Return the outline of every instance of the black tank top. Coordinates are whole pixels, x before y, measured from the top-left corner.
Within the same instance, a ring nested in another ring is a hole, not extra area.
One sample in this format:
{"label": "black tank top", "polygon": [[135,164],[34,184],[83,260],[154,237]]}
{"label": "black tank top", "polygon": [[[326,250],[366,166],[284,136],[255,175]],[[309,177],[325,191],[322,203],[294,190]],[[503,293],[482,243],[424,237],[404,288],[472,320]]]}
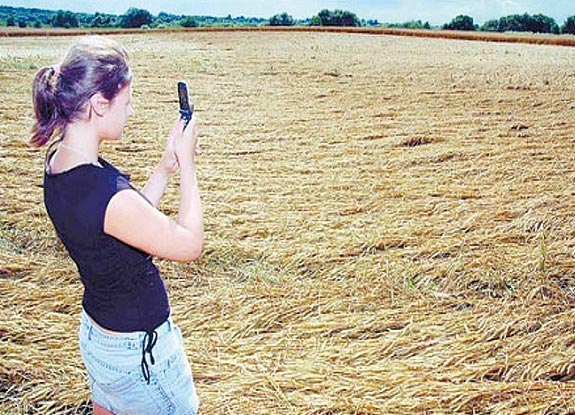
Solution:
{"label": "black tank top", "polygon": [[82,305],[92,319],[106,329],[121,332],[142,331],[151,332],[169,317],[170,312],[166,288],[157,268],[153,263],[151,256],[104,233],[104,219],[107,206],[112,197],[119,191],[133,188],[129,181],[129,176],[124,174],[103,159],[99,158],[100,166],[89,164],[80,165],[59,174],[44,173],[44,200],[50,218],[59,237],[77,266],[84,288]]}

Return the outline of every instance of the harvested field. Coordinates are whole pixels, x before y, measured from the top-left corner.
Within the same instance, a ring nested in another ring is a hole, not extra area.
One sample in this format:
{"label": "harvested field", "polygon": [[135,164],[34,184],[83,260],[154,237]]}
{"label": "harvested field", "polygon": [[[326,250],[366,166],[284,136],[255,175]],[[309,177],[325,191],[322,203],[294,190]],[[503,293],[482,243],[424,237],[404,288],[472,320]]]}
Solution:
{"label": "harvested field", "polygon": [[[177,113],[175,83],[187,78],[201,123],[203,153],[198,166],[206,220],[205,254],[199,263],[185,265],[157,261],[169,287],[174,320],[181,326],[204,414],[363,414],[523,414],[568,415],[575,411],[575,49],[567,47],[337,33],[245,32],[136,33],[117,37],[130,53],[135,76],[135,113],[122,144],[105,144],[102,155],[132,174],[133,182],[142,186],[161,150],[163,139]],[[73,39],[69,37],[0,38],[0,303],[0,414],[87,414],[89,395],[76,341],[82,288],[74,267],[59,243],[43,209],[41,188],[43,152],[25,146],[32,122],[30,85],[37,68],[56,62]],[[175,215],[177,202],[176,178],[162,203],[162,210]]]}

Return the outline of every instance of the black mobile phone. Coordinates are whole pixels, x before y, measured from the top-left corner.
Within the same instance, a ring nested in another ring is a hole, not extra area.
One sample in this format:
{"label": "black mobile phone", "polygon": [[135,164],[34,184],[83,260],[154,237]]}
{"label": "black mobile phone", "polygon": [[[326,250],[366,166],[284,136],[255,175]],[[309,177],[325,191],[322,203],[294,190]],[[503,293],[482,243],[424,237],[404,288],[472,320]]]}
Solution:
{"label": "black mobile phone", "polygon": [[189,103],[189,97],[187,83],[184,81],[179,81],[178,86],[179,108],[180,118],[185,121],[184,129],[190,121],[191,120],[194,108],[194,105]]}

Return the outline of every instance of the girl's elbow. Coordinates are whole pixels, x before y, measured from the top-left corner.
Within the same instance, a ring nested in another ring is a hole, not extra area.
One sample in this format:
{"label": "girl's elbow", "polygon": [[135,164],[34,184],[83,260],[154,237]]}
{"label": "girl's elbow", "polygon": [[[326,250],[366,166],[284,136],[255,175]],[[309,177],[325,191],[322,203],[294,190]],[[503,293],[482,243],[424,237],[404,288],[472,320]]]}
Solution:
{"label": "girl's elbow", "polygon": [[196,261],[200,259],[202,254],[203,248],[203,244],[199,244],[197,245],[196,244],[189,246],[187,250],[186,248],[182,253],[181,257],[177,258],[177,262],[187,263]]}
{"label": "girl's elbow", "polygon": [[177,253],[172,259],[179,262],[186,263],[196,261],[201,257],[203,248],[204,236],[203,227],[194,232],[192,231],[187,231],[184,238],[179,239],[179,242],[171,241]]}

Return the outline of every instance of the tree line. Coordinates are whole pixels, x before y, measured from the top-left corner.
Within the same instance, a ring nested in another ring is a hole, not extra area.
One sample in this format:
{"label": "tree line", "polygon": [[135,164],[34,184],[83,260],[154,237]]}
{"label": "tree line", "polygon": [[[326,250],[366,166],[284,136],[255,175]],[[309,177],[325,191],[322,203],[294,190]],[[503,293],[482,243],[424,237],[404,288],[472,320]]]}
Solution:
{"label": "tree line", "polygon": [[530,15],[526,13],[521,15],[519,14],[511,15],[488,21],[481,26],[475,24],[472,16],[460,15],[455,18],[449,23],[444,25],[442,29],[451,30],[457,30],[472,31],[477,30],[491,32],[529,32],[536,33],[567,34],[575,34],[575,15],[568,17],[561,27],[556,22],[553,18],[542,14]]}
{"label": "tree line", "polygon": [[[58,11],[6,6],[0,6],[0,25],[26,27],[90,28],[158,28],[183,27],[214,27],[273,26],[377,26],[419,29],[434,29],[428,22],[424,23],[420,20],[402,23],[382,24],[375,20],[360,20],[355,13],[343,10],[322,10],[316,15],[310,18],[297,20],[287,13],[277,14],[269,18],[237,17],[228,16],[224,17],[178,15],[162,12],[155,16],[145,9],[131,8],[122,15],[99,13],[90,14],[59,10]],[[488,21],[481,26],[475,24],[471,16],[459,15],[450,22],[438,27],[445,30],[451,30],[505,32],[524,32],[564,34],[575,34],[575,16],[569,17],[560,27],[553,18],[540,14],[532,16],[526,13],[522,15],[511,15]]]}
{"label": "tree line", "polygon": [[309,25],[314,26],[359,26],[366,25],[352,12],[341,10],[323,10],[311,18],[297,20],[285,13],[275,15],[268,19],[239,16],[234,18],[230,15],[223,17],[178,15],[162,12],[155,16],[145,9],[131,8],[123,15],[115,15],[96,12],[95,14],[77,13],[61,10],[57,11],[0,6],[0,25],[38,28],[45,27],[71,28],[84,27],[93,27],[108,28],[112,27],[125,28],[141,28],[196,27],[215,27],[260,26],[266,25],[275,26]]}

